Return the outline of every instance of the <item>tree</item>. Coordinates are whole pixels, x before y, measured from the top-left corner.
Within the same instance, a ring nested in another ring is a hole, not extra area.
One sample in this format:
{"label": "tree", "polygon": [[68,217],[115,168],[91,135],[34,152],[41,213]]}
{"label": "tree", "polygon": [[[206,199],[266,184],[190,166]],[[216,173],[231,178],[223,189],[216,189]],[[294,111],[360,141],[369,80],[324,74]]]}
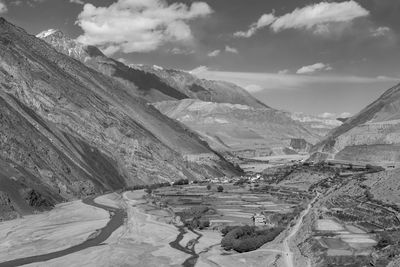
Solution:
{"label": "tree", "polygon": [[219,185],[217,188],[218,193],[219,192],[223,192],[224,190],[223,186]]}
{"label": "tree", "polygon": [[209,183],[206,188],[208,189],[206,190],[211,190],[212,187]]}

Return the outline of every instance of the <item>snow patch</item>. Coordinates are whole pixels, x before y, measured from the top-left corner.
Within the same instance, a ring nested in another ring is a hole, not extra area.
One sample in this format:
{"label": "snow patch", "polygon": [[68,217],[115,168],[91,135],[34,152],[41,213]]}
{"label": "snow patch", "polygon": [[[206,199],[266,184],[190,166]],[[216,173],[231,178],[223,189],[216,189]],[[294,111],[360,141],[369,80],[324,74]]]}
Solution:
{"label": "snow patch", "polygon": [[37,38],[45,38],[57,32],[59,32],[59,30],[55,29],[50,29],[45,31],[44,31],[36,35]]}

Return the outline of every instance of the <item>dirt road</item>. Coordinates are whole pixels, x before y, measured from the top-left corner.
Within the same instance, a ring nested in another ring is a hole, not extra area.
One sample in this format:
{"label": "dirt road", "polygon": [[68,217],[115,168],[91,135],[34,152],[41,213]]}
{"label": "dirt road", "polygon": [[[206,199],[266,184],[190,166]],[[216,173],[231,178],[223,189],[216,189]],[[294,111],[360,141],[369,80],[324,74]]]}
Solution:
{"label": "dirt road", "polygon": [[295,225],[291,228],[289,233],[287,237],[283,240],[283,252],[282,254],[286,267],[299,267],[293,264],[293,253],[290,248],[290,244],[291,240],[297,233],[301,227],[304,218],[310,211],[313,205],[317,200],[320,194],[321,193],[317,193],[317,196],[308,204],[307,208],[303,211],[302,212]]}

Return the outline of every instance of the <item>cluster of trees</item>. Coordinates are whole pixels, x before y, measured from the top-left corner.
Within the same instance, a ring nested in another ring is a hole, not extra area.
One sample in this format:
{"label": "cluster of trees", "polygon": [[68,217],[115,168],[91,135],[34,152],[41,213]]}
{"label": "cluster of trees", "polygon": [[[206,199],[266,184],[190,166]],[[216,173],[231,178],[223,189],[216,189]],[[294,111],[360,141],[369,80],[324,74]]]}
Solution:
{"label": "cluster of trees", "polygon": [[[220,184],[217,188],[218,193],[219,192],[223,192],[224,191],[224,187],[221,185]],[[208,184],[206,188],[208,189],[206,190],[211,190],[212,188],[211,184]]]}
{"label": "cluster of trees", "polygon": [[207,215],[211,215],[217,213],[214,209],[207,206],[195,206],[177,213],[181,218],[182,222],[188,227],[194,229],[198,229],[196,228],[202,229],[206,228],[210,226],[210,222],[208,218],[205,218],[202,216]]}
{"label": "cluster of trees", "polygon": [[175,185],[185,185],[189,184],[189,180],[187,179],[181,179],[176,181],[172,184]]}
{"label": "cluster of trees", "polygon": [[222,229],[222,234],[226,233],[221,242],[221,246],[226,250],[230,250],[232,249],[240,253],[245,252],[252,251],[257,249],[266,243],[272,241],[278,235],[282,232],[283,228],[278,227],[274,228],[266,229],[259,229],[253,226],[238,226],[228,229]]}
{"label": "cluster of trees", "polygon": [[[124,191],[130,191],[146,189],[146,192],[151,193],[153,190],[158,188],[171,186],[172,185],[168,182],[164,182],[160,183],[156,183],[145,185],[137,185],[131,186],[124,188]],[[174,182],[173,181],[173,185],[185,185],[189,184],[189,180],[187,179],[181,179]]]}
{"label": "cluster of trees", "polygon": [[150,190],[150,192],[155,189],[163,187],[167,187],[171,185],[170,184],[169,182],[164,182],[162,183],[157,183],[145,185],[138,185],[130,186],[125,188],[124,191],[130,191],[146,189],[147,190],[145,191]]}

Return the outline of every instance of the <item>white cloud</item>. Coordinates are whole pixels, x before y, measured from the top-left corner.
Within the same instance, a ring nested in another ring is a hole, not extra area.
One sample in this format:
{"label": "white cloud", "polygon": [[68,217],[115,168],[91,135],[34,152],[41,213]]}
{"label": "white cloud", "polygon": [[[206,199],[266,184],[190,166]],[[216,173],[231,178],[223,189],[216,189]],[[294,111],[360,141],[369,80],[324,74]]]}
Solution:
{"label": "white cloud", "polygon": [[349,86],[356,85],[369,85],[374,84],[378,87],[383,85],[386,86],[391,83],[400,83],[400,78],[390,78],[390,80],[383,80],[376,77],[349,76],[341,75],[325,75],[327,76],[320,75],[316,76],[293,74],[282,75],[275,73],[259,73],[237,72],[215,71],[211,70],[204,66],[198,67],[190,72],[200,78],[215,80],[221,80],[234,83],[244,88],[248,87],[253,91],[260,88],[263,90],[307,90],[311,87],[318,85],[318,88],[324,88],[334,84],[338,86],[349,85]]}
{"label": "white cloud", "polygon": [[297,74],[310,74],[319,71],[323,71],[332,70],[332,68],[329,64],[319,63],[314,63],[316,64],[301,67],[301,68],[296,71]]}
{"label": "white cloud", "polygon": [[326,112],[323,113],[318,115],[319,118],[326,119],[332,119],[343,118],[347,118],[351,117],[351,113],[347,112],[339,113],[341,114]]}
{"label": "white cloud", "polygon": [[248,38],[254,35],[258,30],[267,26],[268,26],[274,22],[276,18],[275,17],[273,14],[263,14],[258,20],[258,21],[250,25],[249,29],[246,31],[239,31],[234,33],[234,36],[237,37]]}
{"label": "white cloud", "polygon": [[303,29],[310,30],[316,34],[321,34],[325,35],[331,31],[338,27],[337,23],[347,23],[357,18],[364,17],[369,15],[369,11],[353,0],[338,3],[336,2],[323,2],[306,6],[302,8],[297,8],[290,13],[277,17],[273,13],[262,15],[258,21],[258,22],[252,24],[247,31],[241,31],[234,33],[234,36],[239,37],[248,38],[254,35],[261,28],[268,26],[275,32],[279,32],[288,29]]}
{"label": "white cloud", "polygon": [[169,5],[165,0],[119,0],[107,7],[97,7],[89,3],[84,5],[83,10],[78,17],[77,23],[85,33],[78,37],[78,41],[87,44],[100,46],[101,49],[109,55],[118,51],[126,53],[135,52],[149,52],[157,49],[162,45],[169,42],[186,43],[190,43],[193,38],[191,30],[188,24],[189,21],[206,16],[212,13],[210,6],[204,2],[194,2],[189,6],[182,3],[173,3]]}
{"label": "white cloud", "polygon": [[8,9],[6,5],[3,1],[0,0],[0,14],[2,14],[7,13]]}
{"label": "white cloud", "polygon": [[225,46],[225,51],[228,52],[238,54],[239,53],[237,49],[233,47],[227,46]]}
{"label": "white cloud", "polygon": [[287,69],[282,70],[278,71],[279,76],[280,75],[284,75],[289,73],[289,70]]}
{"label": "white cloud", "polygon": [[291,13],[286,14],[276,19],[274,23],[271,25],[272,29],[276,32],[288,29],[299,29],[303,28],[308,29],[313,29],[314,27],[323,26],[335,22],[348,22],[360,17],[364,17],[369,15],[369,11],[365,9],[356,2],[353,0],[339,3],[333,2],[323,2],[316,4],[307,6],[303,8],[297,8]]}
{"label": "white cloud", "polygon": [[70,3],[73,3],[83,5],[85,4],[85,2],[81,0],[70,0]]}
{"label": "white cloud", "polygon": [[263,89],[264,88],[259,85],[253,84],[251,84],[244,87],[244,90],[245,88],[248,92],[252,93],[259,92],[263,90]]}
{"label": "white cloud", "polygon": [[372,30],[371,33],[372,31],[372,36],[375,37],[381,37],[387,35],[389,32],[390,34],[391,29],[388,27],[379,27],[377,28]]}
{"label": "white cloud", "polygon": [[215,50],[210,52],[206,55],[209,57],[215,57],[219,55],[221,51],[219,50]]}
{"label": "white cloud", "polygon": [[196,52],[193,50],[182,48],[175,47],[175,48],[170,49],[169,52],[175,55],[188,55],[193,54]]}
{"label": "white cloud", "polygon": [[377,75],[376,79],[384,81],[390,81],[399,80],[399,78],[386,76],[382,75],[378,76]]}
{"label": "white cloud", "polygon": [[348,118],[352,116],[352,114],[348,112],[344,112],[340,114],[339,113],[339,118]]}
{"label": "white cloud", "polygon": [[332,119],[336,118],[337,115],[335,113],[325,112],[317,116],[324,119]]}

